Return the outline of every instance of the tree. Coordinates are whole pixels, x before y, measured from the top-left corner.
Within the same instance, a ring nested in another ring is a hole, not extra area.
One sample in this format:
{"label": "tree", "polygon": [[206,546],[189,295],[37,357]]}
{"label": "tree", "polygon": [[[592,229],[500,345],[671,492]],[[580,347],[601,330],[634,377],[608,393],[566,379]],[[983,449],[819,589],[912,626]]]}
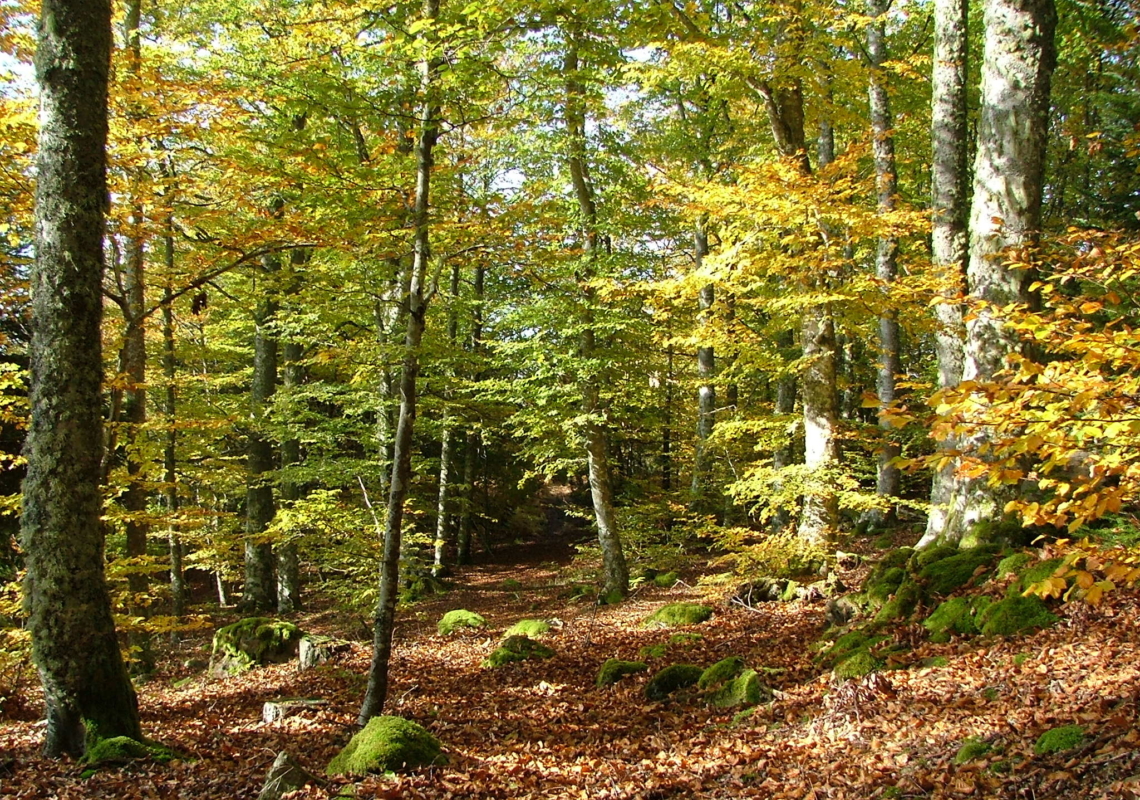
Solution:
{"label": "tree", "polygon": [[[1013,268],[1003,254],[1011,248],[1034,248],[1039,235],[1051,78],[1056,56],[1053,39],[1057,20],[1053,0],[986,0],[984,17],[985,44],[981,86],[981,105],[969,226],[969,256],[967,275],[971,316],[967,322],[962,380],[966,383],[990,380],[1005,367],[1006,358],[1019,350],[1020,336],[1005,322],[1006,307],[1030,301],[1031,270]],[[967,461],[958,468],[973,473],[974,477],[956,483],[947,518],[936,540],[966,544],[973,542],[971,530],[978,521],[1002,517],[1010,489],[992,485],[969,461],[984,463],[988,429],[966,424],[958,441]],[[980,395],[975,400],[983,410],[987,400]]]}
{"label": "tree", "polygon": [[27,564],[25,599],[36,664],[43,682],[48,713],[45,752],[50,756],[84,754],[86,742],[98,737],[140,737],[137,701],[119,651],[103,569],[104,530],[101,520],[100,469],[103,450],[101,343],[104,209],[106,201],[107,92],[111,45],[110,4],[107,0],[44,0],[35,68],[41,92],[41,118],[36,196],[36,258],[33,270],[33,336],[31,350],[31,424],[25,448],[29,466],[25,482],[22,525]]}

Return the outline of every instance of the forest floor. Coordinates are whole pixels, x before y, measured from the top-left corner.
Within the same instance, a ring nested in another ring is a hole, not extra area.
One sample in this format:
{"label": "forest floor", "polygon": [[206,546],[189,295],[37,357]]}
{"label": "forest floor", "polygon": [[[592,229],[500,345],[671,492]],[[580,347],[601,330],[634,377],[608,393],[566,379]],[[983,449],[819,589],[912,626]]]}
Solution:
{"label": "forest floor", "polygon": [[[650,672],[626,677],[611,687],[595,688],[596,671],[607,658],[637,659],[640,647],[667,641],[674,631],[645,629],[641,620],[664,603],[711,598],[687,572],[673,589],[641,586],[626,603],[611,608],[568,599],[564,575],[570,551],[563,542],[547,542],[500,553],[495,562],[466,569],[454,577],[455,589],[400,612],[387,711],[419,721],[442,739],[449,764],[404,775],[371,777],[353,787],[356,797],[631,798],[707,797],[822,798],[1140,798],[1140,612],[1135,594],[1117,592],[1099,607],[1068,606],[1059,625],[1028,637],[918,645],[908,667],[879,673],[883,678],[840,684],[813,663],[813,646],[824,628],[823,602],[770,602],[751,610],[719,599],[712,620],[689,629],[703,638],[671,647],[667,657],[650,662]],[[364,688],[371,646],[362,641],[332,663],[300,672],[294,663],[261,668],[237,677],[210,680],[200,669],[209,647],[208,632],[166,653],[156,677],[138,688],[145,733],[186,755],[167,766],[138,762],[83,778],[81,765],[39,757],[42,703],[31,698],[20,721],[0,719],[0,797],[13,798],[256,798],[275,754],[284,749],[317,775],[351,735]],[[777,700],[745,714],[707,707],[694,694],[657,704],[642,694],[649,674],[669,663],[710,664],[729,655],[742,655],[750,666],[783,669],[772,681]],[[562,623],[545,638],[557,656],[488,670],[480,666],[507,627],[522,618],[558,619]],[[1043,730],[1078,723],[1088,732],[1083,747],[1050,756],[1035,756],[1032,745]],[[440,615],[453,608],[467,608],[487,617],[487,629],[442,638],[434,630]],[[264,701],[286,697],[322,698],[328,705],[269,724],[260,720]],[[344,617],[328,610],[298,615],[297,622],[311,632],[344,636],[351,628]],[[966,737],[978,737],[994,745],[990,755],[959,765],[953,759]],[[347,789],[347,779],[307,786],[287,798],[327,798]]]}

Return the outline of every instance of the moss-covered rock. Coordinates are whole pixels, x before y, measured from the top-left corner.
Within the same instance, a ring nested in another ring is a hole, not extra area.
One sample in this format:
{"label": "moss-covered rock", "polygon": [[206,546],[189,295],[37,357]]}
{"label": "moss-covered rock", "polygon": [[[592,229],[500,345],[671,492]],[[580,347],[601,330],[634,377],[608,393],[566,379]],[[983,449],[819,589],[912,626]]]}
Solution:
{"label": "moss-covered rock", "polygon": [[941,603],[922,623],[931,634],[931,640],[935,642],[948,642],[953,635],[971,636],[982,632],[977,619],[993,601],[987,596],[966,597],[961,595]]}
{"label": "moss-covered rock", "polygon": [[883,663],[871,654],[869,650],[860,650],[841,661],[833,668],[833,673],[837,679],[842,680],[862,677],[881,668]]}
{"label": "moss-covered rock", "polygon": [[934,595],[947,595],[971,582],[976,573],[992,564],[996,556],[996,548],[986,546],[963,551],[930,563],[921,569],[919,576],[925,583],[930,593]]}
{"label": "moss-covered rock", "polygon": [[251,617],[218,629],[213,638],[211,662],[213,672],[218,675],[238,674],[260,665],[286,662],[297,656],[299,645],[304,633],[298,626],[286,621],[260,617]]}
{"label": "moss-covered rock", "polygon": [[744,669],[744,660],[738,656],[731,656],[715,663],[702,672],[697,684],[700,689],[707,689],[733,679],[742,673]]}
{"label": "moss-covered rock", "polygon": [[660,701],[665,699],[678,690],[696,685],[705,670],[695,665],[677,664],[665,668],[654,675],[647,684],[645,690],[646,697],[651,700]]}
{"label": "moss-covered rock", "polygon": [[705,605],[689,603],[674,603],[662,607],[645,619],[643,624],[650,627],[674,627],[697,624],[707,621],[712,615],[713,609]]}
{"label": "moss-covered rock", "polygon": [[624,676],[645,671],[649,668],[645,662],[637,661],[626,661],[618,659],[609,659],[600,667],[595,683],[598,688],[614,684]]}
{"label": "moss-covered rock", "polygon": [[93,766],[124,763],[136,760],[147,760],[159,763],[167,763],[178,756],[174,751],[160,744],[146,740],[140,741],[124,736],[99,739],[97,738],[87,742],[86,751],[82,759],[83,763]]}
{"label": "moss-covered rock", "polygon": [[671,571],[654,576],[652,580],[655,585],[660,588],[670,588],[674,586],[679,579],[679,574],[675,571]]}
{"label": "moss-covered rock", "polygon": [[886,553],[879,561],[872,572],[873,574],[895,568],[905,568],[916,551],[910,547],[900,547],[892,550]]}
{"label": "moss-covered rock", "polygon": [[1050,612],[1042,600],[1036,597],[1024,597],[1020,595],[1006,598],[989,606],[978,617],[981,627],[981,633],[986,636],[1003,635],[1013,635],[1038,629],[1050,627],[1057,621],[1057,617]]}
{"label": "moss-covered rock", "polygon": [[955,764],[960,765],[968,763],[987,754],[992,751],[992,746],[984,741],[974,737],[964,739],[957,751],[953,760]]}
{"label": "moss-covered rock", "polygon": [[477,613],[462,609],[456,609],[446,613],[438,622],[437,627],[439,635],[448,635],[463,628],[483,628],[486,624],[485,618]]}
{"label": "moss-covered rock", "polygon": [[733,678],[711,693],[708,698],[710,704],[716,707],[725,708],[742,706],[747,707],[754,706],[772,699],[772,692],[761,680],[756,671],[748,669]]}
{"label": "moss-covered rock", "polygon": [[936,546],[917,551],[913,554],[908,563],[908,570],[916,574],[929,565],[938,561],[955,555],[960,552],[959,548],[953,545],[936,545]]}
{"label": "moss-covered rock", "polygon": [[664,643],[644,646],[639,649],[638,656],[644,659],[657,659],[662,658],[668,653],[668,644]]}
{"label": "moss-covered rock", "polygon": [[533,659],[545,659],[553,657],[556,653],[553,649],[524,635],[508,636],[482,663],[483,667],[496,668],[509,663]]}
{"label": "moss-covered rock", "polygon": [[446,593],[447,585],[437,577],[428,574],[418,576],[414,579],[409,581],[400,592],[399,599],[402,603],[414,603],[428,597]]}
{"label": "moss-covered rock", "polygon": [[517,636],[526,636],[532,638],[536,638],[550,632],[551,626],[547,621],[539,619],[524,619],[516,623],[504,633],[504,637]]}
{"label": "moss-covered rock", "polygon": [[1057,570],[1063,563],[1063,559],[1055,558],[1033,563],[1023,568],[1019,573],[1017,578],[1010,586],[1007,591],[1008,596],[1020,595],[1030,586],[1053,576]]}
{"label": "moss-covered rock", "polygon": [[1031,563],[1034,559],[1033,555],[1027,552],[1022,551],[1012,553],[1006,556],[999,561],[996,571],[996,576],[1000,579],[1012,574],[1017,574],[1023,571],[1027,565]]}
{"label": "moss-covered rock", "polygon": [[419,724],[397,716],[379,716],[371,719],[366,726],[353,737],[346,746],[328,765],[327,772],[330,776],[341,775],[361,776],[372,773],[380,773],[440,764],[445,762],[438,739]]}
{"label": "moss-covered rock", "polygon": [[1085,729],[1079,725],[1066,725],[1045,732],[1035,741],[1034,752],[1038,755],[1046,755],[1073,749],[1083,744],[1085,740]]}
{"label": "moss-covered rock", "polygon": [[869,579],[865,585],[865,595],[868,600],[879,606],[887,602],[891,595],[895,594],[908,575],[905,570],[899,567],[893,567],[886,570],[874,581]]}
{"label": "moss-covered rock", "polygon": [[894,594],[880,609],[874,618],[875,622],[879,624],[908,618],[922,600],[922,592],[920,586],[909,580],[902,584]]}
{"label": "moss-covered rock", "polygon": [[823,653],[821,660],[824,666],[833,666],[853,654],[862,650],[867,650],[887,640],[886,636],[873,636],[864,630],[855,630],[841,636]]}

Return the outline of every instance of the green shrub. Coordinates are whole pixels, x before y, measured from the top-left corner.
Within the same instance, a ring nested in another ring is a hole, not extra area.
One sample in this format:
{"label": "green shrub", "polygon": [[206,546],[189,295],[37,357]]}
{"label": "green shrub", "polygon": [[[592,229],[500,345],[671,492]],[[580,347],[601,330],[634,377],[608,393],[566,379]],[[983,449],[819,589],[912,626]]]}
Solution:
{"label": "green shrub", "polygon": [[518,635],[506,638],[482,663],[483,667],[496,668],[509,663],[532,659],[546,659],[555,656],[554,650],[526,636]]}
{"label": "green shrub", "polygon": [[1078,725],[1066,725],[1046,731],[1037,740],[1034,746],[1034,752],[1038,755],[1046,755],[1073,749],[1084,743],[1085,739],[1085,732],[1083,727]]}
{"label": "green shrub", "polygon": [[486,624],[485,618],[478,614],[464,609],[456,609],[446,613],[439,621],[437,627],[439,635],[449,635],[462,628],[483,628]]}
{"label": "green shrub", "polygon": [[645,619],[643,624],[647,626],[666,627],[673,627],[698,624],[704,622],[710,618],[713,612],[712,608],[704,605],[689,603],[674,603],[662,607]]}
{"label": "green shrub", "polygon": [[735,678],[744,670],[744,660],[738,656],[731,656],[714,664],[703,671],[697,684],[700,689],[707,689]]}
{"label": "green shrub", "polygon": [[1013,635],[1037,629],[1050,627],[1057,621],[1057,617],[1049,612],[1043,601],[1036,597],[1025,597],[1017,595],[992,604],[982,612],[978,619],[981,624],[981,633],[986,636],[1003,635]]}
{"label": "green shrub", "polygon": [[535,638],[550,632],[550,624],[544,620],[538,619],[524,619],[516,623],[504,633],[504,637],[516,636],[520,635]]}
{"label": "green shrub", "polygon": [[676,691],[693,686],[698,682],[704,670],[696,665],[677,664],[666,667],[654,675],[646,685],[645,692],[647,698],[654,701],[659,701],[663,700]]}
{"label": "green shrub", "polygon": [[604,687],[615,683],[624,676],[645,671],[649,668],[646,663],[638,661],[627,661],[616,659],[609,659],[603,664],[598,673],[595,683],[597,687]]}
{"label": "green shrub", "polygon": [[328,765],[326,774],[360,776],[368,774],[410,769],[444,763],[446,759],[442,755],[439,742],[432,734],[417,723],[396,716],[379,716],[371,719],[365,727],[351,738],[348,744]]}

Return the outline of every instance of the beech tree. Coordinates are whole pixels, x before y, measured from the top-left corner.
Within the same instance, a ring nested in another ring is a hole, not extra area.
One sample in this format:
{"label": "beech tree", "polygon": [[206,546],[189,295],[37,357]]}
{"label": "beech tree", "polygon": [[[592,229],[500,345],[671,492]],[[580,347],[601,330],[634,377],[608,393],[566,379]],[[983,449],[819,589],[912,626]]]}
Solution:
{"label": "beech tree", "polygon": [[27,568],[25,601],[35,660],[43,683],[48,714],[44,751],[50,756],[83,754],[87,742],[99,737],[140,737],[137,701],[119,651],[104,574],[104,531],[101,519],[100,466],[103,452],[101,344],[104,210],[106,201],[107,92],[111,45],[110,3],[106,0],[44,0],[41,13],[36,69],[41,95],[38,177],[36,192],[36,257],[32,275],[33,331],[31,350],[31,423],[25,447],[29,470],[24,485],[22,525]]}

